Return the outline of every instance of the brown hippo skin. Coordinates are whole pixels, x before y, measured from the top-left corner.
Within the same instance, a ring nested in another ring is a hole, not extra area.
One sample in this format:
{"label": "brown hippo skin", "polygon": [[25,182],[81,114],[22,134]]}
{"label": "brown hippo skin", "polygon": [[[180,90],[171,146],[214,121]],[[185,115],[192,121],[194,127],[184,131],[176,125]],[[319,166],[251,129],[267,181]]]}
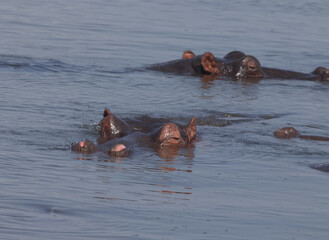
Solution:
{"label": "brown hippo skin", "polygon": [[308,80],[312,80],[329,81],[329,70],[323,67],[319,67],[315,69],[312,73],[305,73],[293,71],[262,67],[258,60],[255,57],[246,55],[242,52],[238,51],[232,51],[224,57],[223,71],[225,76],[239,78],[248,78],[271,79],[291,79]]}
{"label": "brown hippo skin", "polygon": [[222,71],[224,74],[224,76],[233,78],[238,79],[261,79],[265,77],[265,75],[261,66],[260,62],[254,57],[249,55],[246,55],[242,52],[238,51],[234,51],[229,53],[222,59],[217,59],[218,62],[222,62]]}
{"label": "brown hippo skin", "polygon": [[72,145],[71,149],[74,151],[89,154],[101,151],[109,154],[110,156],[117,157],[130,156],[131,150],[127,148],[133,145],[149,146],[157,148],[163,148],[180,147],[188,145],[193,141],[196,135],[196,121],[193,116],[187,126],[181,127],[174,123],[168,123],[150,133],[134,132],[124,137],[111,140],[101,144],[96,145],[91,141],[87,139]]}
{"label": "brown hippo skin", "polygon": [[212,53],[207,52],[202,55],[195,56],[193,52],[187,51],[183,53],[183,58],[163,63],[151,65],[152,66],[146,67],[149,69],[162,72],[179,74],[186,75],[202,75],[206,74],[223,75],[220,71],[220,67],[217,61]]}
{"label": "brown hippo skin", "polygon": [[312,80],[329,81],[329,70],[323,67],[319,67],[315,69],[312,73],[305,73],[293,71],[262,67],[259,61],[254,56],[246,55],[242,52],[238,51],[232,51],[225,56],[221,59],[216,58],[220,67],[222,67],[221,71],[224,76],[239,79],[289,79]]}
{"label": "brown hippo skin", "polygon": [[232,51],[222,58],[215,58],[213,54],[209,52],[202,55],[196,56],[193,52],[188,50],[183,53],[182,59],[172,61],[160,64],[156,64],[149,67],[149,69],[165,72],[169,72],[177,74],[203,75],[208,74],[233,78],[238,79],[289,79],[312,80],[329,81],[329,70],[323,67],[318,67],[311,73],[306,73],[262,67],[258,59],[250,55],[246,55],[242,52],[238,51]]}
{"label": "brown hippo skin", "polygon": [[296,138],[296,137],[309,140],[322,141],[329,141],[329,137],[318,136],[306,135],[300,135],[296,129],[292,127],[285,127],[274,131],[274,133],[273,133],[275,137],[283,139]]}
{"label": "brown hippo skin", "polygon": [[195,56],[195,55],[192,51],[188,50],[184,52],[182,56],[182,59],[188,59],[196,57]]}
{"label": "brown hippo skin", "polygon": [[115,115],[108,109],[106,108],[103,114],[103,119],[98,123],[99,129],[99,135],[97,139],[97,144],[102,144],[106,142],[114,139],[123,137],[133,132],[137,131],[146,133],[152,131],[157,128],[163,125],[163,123],[168,122],[164,119],[158,118],[152,118],[146,115],[139,117],[135,119],[124,119],[126,120],[121,119]]}
{"label": "brown hippo skin", "polygon": [[262,70],[261,66],[258,60],[252,56],[245,55],[244,53],[237,51],[232,52],[226,55],[223,59],[215,58],[213,54],[209,52],[207,52],[202,55],[195,56],[194,52],[188,50],[183,53],[182,59],[167,62],[159,64],[150,65],[149,69],[159,71],[178,74],[189,75],[209,75],[222,76],[234,78],[255,78],[259,79],[264,78],[264,74]]}
{"label": "brown hippo skin", "polygon": [[[102,151],[101,145],[96,145],[91,141],[87,139],[85,140],[75,144],[72,144],[71,150],[74,151],[86,154],[89,154],[94,153],[98,151]],[[125,145],[120,143],[116,144],[114,144],[108,148],[106,152],[112,157],[127,157],[130,155],[131,151],[130,149],[127,149]]]}
{"label": "brown hippo skin", "polygon": [[101,144],[113,139],[125,136],[131,132],[132,130],[126,122],[118,118],[113,114],[111,113],[109,109],[105,109],[103,114],[103,118],[99,123],[100,130],[99,135],[97,139],[97,144]]}

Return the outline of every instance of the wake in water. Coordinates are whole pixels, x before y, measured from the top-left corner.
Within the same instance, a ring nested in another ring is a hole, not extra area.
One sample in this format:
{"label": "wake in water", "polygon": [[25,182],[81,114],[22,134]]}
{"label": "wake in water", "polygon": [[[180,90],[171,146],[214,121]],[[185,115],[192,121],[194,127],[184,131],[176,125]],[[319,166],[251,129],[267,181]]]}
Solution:
{"label": "wake in water", "polygon": [[0,67],[6,68],[7,67],[15,69],[20,69],[36,71],[40,71],[61,72],[71,72],[78,71],[83,69],[82,67],[70,64],[67,64],[57,60],[52,59],[48,59],[34,58],[22,56],[8,55],[0,55]]}

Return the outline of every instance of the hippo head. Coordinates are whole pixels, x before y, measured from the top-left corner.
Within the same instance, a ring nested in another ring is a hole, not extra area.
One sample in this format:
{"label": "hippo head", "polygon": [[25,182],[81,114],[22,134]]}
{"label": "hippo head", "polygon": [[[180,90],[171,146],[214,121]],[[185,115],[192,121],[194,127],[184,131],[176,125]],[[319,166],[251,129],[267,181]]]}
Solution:
{"label": "hippo head", "polygon": [[277,130],[273,133],[275,137],[280,138],[286,139],[289,138],[293,138],[298,136],[298,132],[295,128],[291,127],[285,127]]}
{"label": "hippo head", "polygon": [[255,57],[251,56],[245,56],[238,62],[237,63],[236,68],[236,72],[237,72],[235,76],[237,78],[263,78],[264,76],[261,66],[259,62]]}
{"label": "hippo head", "polygon": [[195,55],[192,51],[188,50],[184,52],[182,56],[183,59],[190,59],[195,57]]}
{"label": "hippo head", "polygon": [[193,116],[189,123],[185,128],[182,128],[177,125],[173,123],[168,123],[163,126],[157,133],[155,136],[155,142],[157,146],[161,147],[182,146],[191,143],[194,138],[195,138],[196,134],[196,121],[194,117]]}
{"label": "hippo head", "polygon": [[71,149],[73,151],[79,152],[82,153],[88,154],[96,152],[96,148],[95,144],[91,141],[87,139],[85,140],[75,144],[72,144]]}
{"label": "hippo head", "polygon": [[97,139],[97,143],[100,144],[104,143],[115,138],[122,137],[126,135],[129,131],[129,128],[127,124],[123,121],[118,118],[113,114],[111,113],[109,109],[105,109],[104,112],[103,117],[104,117],[99,123],[100,131],[99,135]]}

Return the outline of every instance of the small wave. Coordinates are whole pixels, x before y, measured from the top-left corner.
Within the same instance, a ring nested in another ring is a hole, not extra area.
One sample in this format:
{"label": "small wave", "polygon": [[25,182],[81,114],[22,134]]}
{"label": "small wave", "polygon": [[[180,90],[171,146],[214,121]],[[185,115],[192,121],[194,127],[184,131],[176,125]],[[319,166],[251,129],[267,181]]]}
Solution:
{"label": "small wave", "polygon": [[5,68],[7,67],[15,69],[19,69],[36,71],[49,72],[76,72],[85,69],[81,66],[74,65],[65,63],[58,60],[52,59],[46,59],[27,57],[26,56],[8,55],[0,54],[0,67]]}

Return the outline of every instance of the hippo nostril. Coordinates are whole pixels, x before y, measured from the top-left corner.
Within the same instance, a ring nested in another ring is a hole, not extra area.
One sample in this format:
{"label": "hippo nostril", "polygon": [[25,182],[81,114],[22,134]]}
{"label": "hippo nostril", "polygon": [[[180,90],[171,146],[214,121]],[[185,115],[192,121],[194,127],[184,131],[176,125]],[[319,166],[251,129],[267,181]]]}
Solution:
{"label": "hippo nostril", "polygon": [[179,144],[181,139],[178,137],[168,137],[164,139],[163,140],[160,144],[160,146],[167,146]]}

